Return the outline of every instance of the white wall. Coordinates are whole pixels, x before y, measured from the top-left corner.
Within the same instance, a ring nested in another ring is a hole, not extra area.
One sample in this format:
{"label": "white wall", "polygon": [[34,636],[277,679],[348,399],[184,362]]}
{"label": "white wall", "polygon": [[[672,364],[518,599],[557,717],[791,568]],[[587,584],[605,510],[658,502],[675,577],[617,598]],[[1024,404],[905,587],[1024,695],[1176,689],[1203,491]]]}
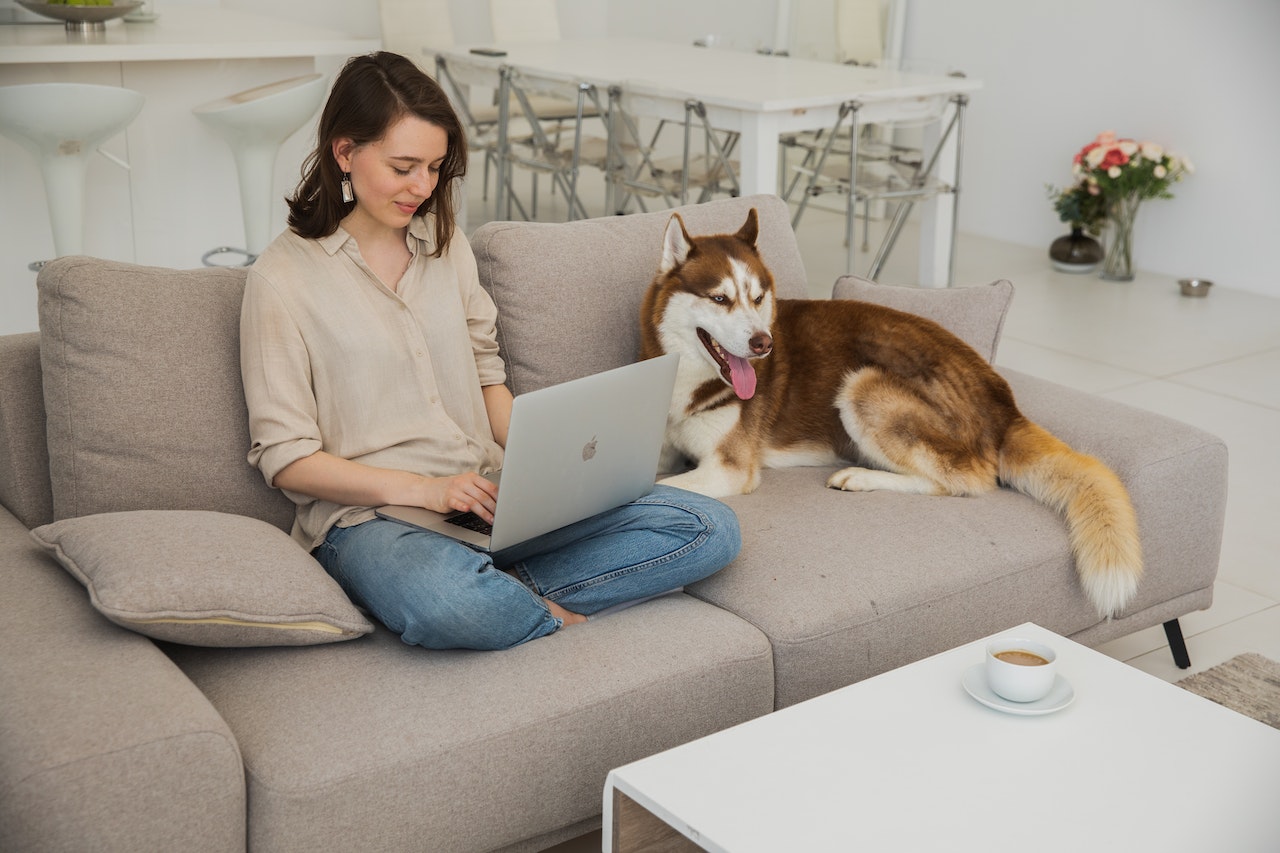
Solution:
{"label": "white wall", "polygon": [[1045,183],[1067,184],[1072,155],[1099,131],[1113,129],[1121,135],[1154,140],[1194,161],[1197,172],[1173,188],[1176,199],[1145,203],[1135,229],[1135,262],[1139,268],[1171,276],[1206,276],[1221,285],[1280,297],[1280,274],[1272,257],[1280,224],[1280,159],[1272,153],[1280,132],[1276,93],[1280,85],[1280,4],[1272,0],[1077,0],[1062,4],[1025,3],[1018,0],[909,0],[905,56],[936,58],[963,68],[986,85],[971,101],[963,177],[966,182],[960,229],[1027,245],[1044,246],[1063,230],[1044,197]]}

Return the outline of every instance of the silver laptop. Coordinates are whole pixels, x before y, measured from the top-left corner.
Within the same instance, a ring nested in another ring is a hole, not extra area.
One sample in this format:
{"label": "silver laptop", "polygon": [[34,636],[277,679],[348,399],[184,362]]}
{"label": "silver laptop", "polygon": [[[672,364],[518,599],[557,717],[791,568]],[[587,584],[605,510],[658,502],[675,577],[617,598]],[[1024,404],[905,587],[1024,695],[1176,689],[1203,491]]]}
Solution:
{"label": "silver laptop", "polygon": [[514,400],[492,529],[472,513],[438,513],[422,508],[392,505],[376,508],[377,516],[446,535],[485,551],[497,552],[634,500],[649,492],[654,484],[675,379],[678,355],[669,354],[517,396]]}

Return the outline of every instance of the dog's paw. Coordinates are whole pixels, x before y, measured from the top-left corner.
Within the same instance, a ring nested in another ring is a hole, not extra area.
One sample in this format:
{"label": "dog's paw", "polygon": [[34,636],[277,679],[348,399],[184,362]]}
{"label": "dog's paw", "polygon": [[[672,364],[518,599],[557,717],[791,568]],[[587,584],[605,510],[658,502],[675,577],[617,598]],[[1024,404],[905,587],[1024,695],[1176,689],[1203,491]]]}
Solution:
{"label": "dog's paw", "polygon": [[856,467],[848,467],[836,472],[830,476],[827,482],[827,487],[847,491],[874,491],[878,490],[927,495],[942,495],[947,493],[940,485],[923,476],[897,473],[875,469]]}
{"label": "dog's paw", "polygon": [[874,473],[866,468],[848,467],[835,472],[828,479],[825,485],[829,488],[845,491],[868,491],[877,488],[870,483],[865,475]]}

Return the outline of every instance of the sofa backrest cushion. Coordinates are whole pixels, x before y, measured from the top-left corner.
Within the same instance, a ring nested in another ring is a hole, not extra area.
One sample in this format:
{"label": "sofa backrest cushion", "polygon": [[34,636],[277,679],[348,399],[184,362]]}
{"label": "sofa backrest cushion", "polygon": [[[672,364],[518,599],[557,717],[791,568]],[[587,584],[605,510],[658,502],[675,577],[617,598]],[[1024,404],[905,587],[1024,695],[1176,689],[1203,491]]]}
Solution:
{"label": "sofa backrest cushion", "polygon": [[927,288],[884,285],[853,275],[839,277],[833,288],[832,299],[853,299],[877,304],[918,315],[937,323],[970,345],[990,363],[994,361],[1004,322],[1014,292],[1012,284],[1006,280],[999,280],[988,285],[941,288]]}
{"label": "sofa backrest cushion", "polygon": [[256,517],[288,531],[292,525],[294,507],[283,494],[268,487],[259,473],[247,463],[248,423],[239,367],[239,320],[245,273],[242,269],[173,270],[71,256],[46,265],[37,279],[43,380],[54,518],[61,519],[112,511],[155,509],[211,510]]}
{"label": "sofa backrest cushion", "polygon": [[[489,222],[477,229],[471,239],[482,284],[493,297],[498,309],[498,337],[513,392],[518,394],[634,362],[639,354],[639,315],[641,302],[661,260],[663,234],[673,211],[664,211],[562,223]],[[757,209],[760,219],[759,249],[771,269],[781,296],[802,299],[807,293],[804,267],[790,222],[790,208],[775,195],[758,195],[676,208],[692,235],[735,232],[742,226],[751,207]]]}

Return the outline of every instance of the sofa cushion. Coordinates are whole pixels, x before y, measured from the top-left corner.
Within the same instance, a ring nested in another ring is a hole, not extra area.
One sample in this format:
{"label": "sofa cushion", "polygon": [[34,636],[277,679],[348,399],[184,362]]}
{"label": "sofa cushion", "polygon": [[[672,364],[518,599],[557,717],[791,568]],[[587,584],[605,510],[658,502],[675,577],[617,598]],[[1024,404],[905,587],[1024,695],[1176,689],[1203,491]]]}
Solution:
{"label": "sofa cushion", "polygon": [[[477,261],[481,283],[492,296],[498,308],[498,340],[508,368],[508,383],[517,394],[635,362],[639,352],[639,312],[642,299],[657,270],[661,257],[663,233],[673,211],[665,211],[563,223],[489,222],[477,229],[471,240]],[[789,223],[790,208],[775,195],[758,195],[677,208],[691,234],[737,232],[754,206],[760,215],[760,253],[772,270],[781,296],[803,298],[807,292],[803,263]]]}
{"label": "sofa cushion", "polygon": [[63,520],[36,528],[31,535],[88,589],[92,605],[114,623],[157,639],[193,645],[233,646],[307,645],[339,641],[367,634],[373,628],[322,567],[286,534],[265,522],[236,515],[196,511],[136,511],[92,515]]}
{"label": "sofa cushion", "polygon": [[839,277],[833,288],[832,298],[857,300],[874,303],[921,316],[940,324],[979,352],[989,363],[993,363],[1007,312],[1013,293],[1013,286],[1008,280],[999,280],[989,285],[943,288],[927,288],[884,285],[853,275]]}
{"label": "sofa cushion", "polygon": [[171,655],[235,731],[242,752],[252,812],[247,848],[282,853],[321,850],[499,850],[599,816],[605,775],[615,767],[769,712],[773,705],[772,652],[760,632],[739,619],[681,594],[672,594],[502,652],[432,651],[406,645],[382,626],[360,642],[296,649],[247,649],[231,655],[216,649],[173,647]]}
{"label": "sofa cushion", "polygon": [[294,508],[283,494],[269,487],[247,461],[248,422],[239,369],[239,318],[245,270],[211,269],[180,271],[72,256],[49,263],[38,276],[41,355],[54,519],[106,512],[141,509],[203,509],[253,516],[289,530]]}

